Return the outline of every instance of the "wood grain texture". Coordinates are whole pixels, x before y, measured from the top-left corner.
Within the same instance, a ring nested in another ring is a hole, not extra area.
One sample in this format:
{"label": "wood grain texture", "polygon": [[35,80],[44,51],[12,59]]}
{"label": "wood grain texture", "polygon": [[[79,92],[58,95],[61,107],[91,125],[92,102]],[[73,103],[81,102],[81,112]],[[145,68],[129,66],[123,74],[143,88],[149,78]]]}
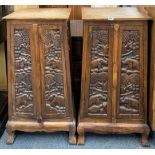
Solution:
{"label": "wood grain texture", "polygon": [[81,20],[81,8],[84,7],[90,7],[90,5],[39,5],[39,8],[70,8],[71,10],[70,19],[73,20]]}
{"label": "wood grain texture", "polygon": [[127,20],[125,19],[130,20],[146,20],[151,19],[150,17],[145,14],[142,13],[137,10],[139,9],[132,7],[121,7],[116,8],[112,7],[114,8],[82,8],[82,19],[85,20]]}
{"label": "wood grain texture", "polygon": [[69,19],[70,15],[71,9],[65,8],[51,8],[53,9],[49,8],[38,8],[34,9],[24,9],[16,11],[2,18],[5,19],[15,19],[22,20],[26,19],[30,20],[35,19],[52,20],[50,19],[55,20],[53,19],[57,20],[64,19]]}
{"label": "wood grain texture", "polygon": [[32,9],[39,8],[39,5],[14,5],[14,11],[16,11],[26,9]]}

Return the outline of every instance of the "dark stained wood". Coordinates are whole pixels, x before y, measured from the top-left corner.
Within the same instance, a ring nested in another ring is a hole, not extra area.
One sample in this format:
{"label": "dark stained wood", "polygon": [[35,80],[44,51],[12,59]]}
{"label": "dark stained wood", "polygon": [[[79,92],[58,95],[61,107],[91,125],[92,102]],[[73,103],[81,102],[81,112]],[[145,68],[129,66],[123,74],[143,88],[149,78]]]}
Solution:
{"label": "dark stained wood", "polygon": [[[71,86],[69,51],[69,40],[68,21],[70,9],[65,9],[64,12],[65,18],[62,20],[56,19],[57,15],[52,15],[52,19],[36,20],[23,19],[18,20],[15,16],[18,16],[18,13],[9,16],[14,17],[16,19],[7,20],[7,29],[8,51],[8,83],[9,105],[9,119],[7,123],[7,127],[8,137],[7,144],[12,144],[14,140],[15,136],[15,131],[17,130],[29,132],[42,131],[48,132],[63,131],[69,131],[69,143],[74,144],[76,143],[76,139],[75,135],[76,127],[73,104]],[[39,17],[36,9],[35,13],[35,17]],[[63,9],[58,13],[63,14]],[[44,9],[45,12],[49,10]],[[51,13],[53,9],[50,9]],[[68,15],[65,15],[66,11]]]}
{"label": "dark stained wood", "polygon": [[[147,37],[148,33],[147,26],[147,21],[150,17],[143,16],[139,13],[135,14],[132,21],[130,15],[122,20],[121,16],[119,21],[115,18],[111,21],[104,21],[99,18],[99,12],[103,9],[99,9],[97,16],[95,12],[96,9],[84,9],[82,16],[84,20],[83,56],[82,61],[82,71],[81,94],[80,108],[77,131],[78,131],[78,144],[84,144],[84,132],[109,133],[141,133],[141,141],[144,146],[148,146],[148,138],[150,130],[147,124],[147,109],[148,105],[147,100],[147,54],[148,56],[147,47]],[[117,12],[123,13],[126,9],[116,8],[113,14],[110,8],[105,10],[110,16]],[[108,16],[108,14],[104,14],[104,10],[101,16]],[[133,11],[132,7],[131,10],[127,9],[128,12]]]}

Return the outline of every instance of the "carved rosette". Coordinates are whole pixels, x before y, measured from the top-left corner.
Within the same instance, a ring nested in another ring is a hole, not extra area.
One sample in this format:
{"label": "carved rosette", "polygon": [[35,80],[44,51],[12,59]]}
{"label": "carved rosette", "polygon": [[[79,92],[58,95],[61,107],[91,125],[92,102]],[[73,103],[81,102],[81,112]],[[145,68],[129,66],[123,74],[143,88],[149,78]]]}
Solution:
{"label": "carved rosette", "polygon": [[22,115],[24,114],[28,114],[33,115],[34,107],[33,103],[32,84],[32,64],[31,60],[30,41],[30,33],[28,29],[15,29],[14,32],[14,48],[15,74],[15,112]]}
{"label": "carved rosette", "polygon": [[58,29],[49,29],[44,31],[45,41],[45,51],[46,51],[44,56],[45,62],[45,75],[44,73],[45,79],[45,93],[44,91],[45,106],[46,114],[61,114],[65,115],[66,113],[65,101],[64,94],[64,77],[63,73],[62,56],[62,50],[61,35],[61,31]]}
{"label": "carved rosette", "polygon": [[109,30],[94,30],[90,33],[91,39],[91,56],[90,75],[89,94],[88,115],[107,115],[108,94],[108,60],[109,42]]}
{"label": "carved rosette", "polygon": [[140,93],[140,31],[134,30],[123,30],[122,33],[122,47],[121,64],[121,68],[120,87],[120,105],[119,110],[120,114],[137,114],[139,113]]}

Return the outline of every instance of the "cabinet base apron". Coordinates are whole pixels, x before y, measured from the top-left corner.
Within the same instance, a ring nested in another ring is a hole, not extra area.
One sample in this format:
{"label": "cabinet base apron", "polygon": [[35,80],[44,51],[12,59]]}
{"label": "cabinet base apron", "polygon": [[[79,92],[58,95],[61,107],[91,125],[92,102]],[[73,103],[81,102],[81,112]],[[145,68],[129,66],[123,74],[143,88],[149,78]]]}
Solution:
{"label": "cabinet base apron", "polygon": [[149,142],[148,139],[150,131],[149,126],[146,124],[136,124],[118,123],[96,123],[84,122],[80,122],[78,125],[77,129],[78,135],[78,139],[77,143],[79,144],[83,144],[85,143],[85,139],[84,134],[86,132],[91,132],[103,134],[106,133],[114,133],[125,134],[136,133],[140,133],[141,135],[141,142],[143,146],[149,146]]}
{"label": "cabinet base apron", "polygon": [[15,131],[19,131],[30,132],[38,132],[36,131],[45,132],[51,132],[64,131],[68,131],[69,133],[69,143],[72,144],[76,144],[76,137],[75,132],[76,134],[76,128],[75,121],[69,122],[66,121],[62,122],[51,122],[45,121],[41,123],[39,123],[35,121],[29,121],[25,122],[21,121],[8,121],[6,127],[6,129],[8,134],[8,138],[6,142],[8,144],[13,144],[15,137]]}

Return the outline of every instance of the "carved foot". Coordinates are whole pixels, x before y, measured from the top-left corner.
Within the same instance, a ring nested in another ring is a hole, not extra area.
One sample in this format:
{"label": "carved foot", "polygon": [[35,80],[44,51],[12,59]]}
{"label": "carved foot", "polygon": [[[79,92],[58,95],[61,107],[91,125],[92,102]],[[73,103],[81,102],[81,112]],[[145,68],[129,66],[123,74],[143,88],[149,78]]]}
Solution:
{"label": "carved foot", "polygon": [[85,143],[84,130],[82,128],[78,128],[78,139],[77,144],[84,144]]}
{"label": "carved foot", "polygon": [[77,144],[80,144],[81,145],[85,143],[85,140],[84,135],[80,134],[79,133]]}
{"label": "carved foot", "polygon": [[13,144],[15,137],[15,132],[13,131],[7,131],[8,133],[8,138],[6,142],[6,144]]}
{"label": "carved foot", "polygon": [[76,144],[76,142],[77,142],[75,133],[69,133],[69,143],[72,144]]}
{"label": "carved foot", "polygon": [[75,120],[74,120],[71,125],[70,127],[69,136],[69,143],[72,144],[76,144],[77,141],[76,136],[76,125]]}
{"label": "carved foot", "polygon": [[142,133],[141,138],[141,142],[144,147],[149,147],[149,134],[147,133]]}

